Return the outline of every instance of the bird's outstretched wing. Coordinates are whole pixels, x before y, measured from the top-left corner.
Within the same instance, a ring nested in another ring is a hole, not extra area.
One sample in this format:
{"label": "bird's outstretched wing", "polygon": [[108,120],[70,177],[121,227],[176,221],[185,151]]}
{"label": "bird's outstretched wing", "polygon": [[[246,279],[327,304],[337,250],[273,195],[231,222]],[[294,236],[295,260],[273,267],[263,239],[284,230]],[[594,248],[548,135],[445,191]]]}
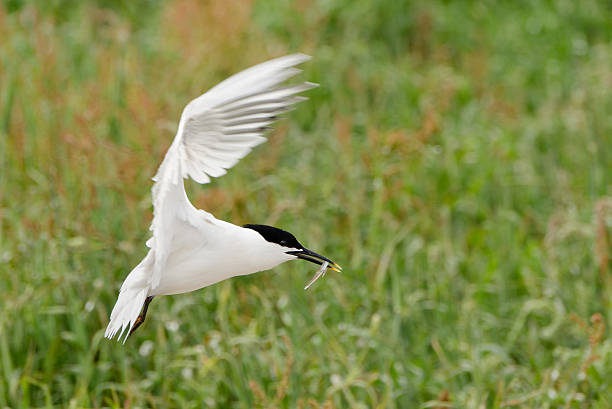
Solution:
{"label": "bird's outstretched wing", "polygon": [[266,140],[262,135],[281,113],[286,112],[294,104],[306,98],[295,95],[317,85],[305,82],[294,85],[280,85],[285,81],[302,71],[293,67],[311,58],[302,54],[294,54],[268,61],[245,70],[225,80],[188,104],[183,111],[176,136],[163,161],[154,179],[153,194],[154,216],[151,228],[153,236],[147,243],[154,251],[154,267],[150,285],[152,289],[158,286],[163,268],[165,264],[178,220],[190,223],[201,223],[203,211],[198,212],[188,200],[184,190],[183,179],[189,177],[199,183],[208,183],[211,177],[222,176],[254,147]]}

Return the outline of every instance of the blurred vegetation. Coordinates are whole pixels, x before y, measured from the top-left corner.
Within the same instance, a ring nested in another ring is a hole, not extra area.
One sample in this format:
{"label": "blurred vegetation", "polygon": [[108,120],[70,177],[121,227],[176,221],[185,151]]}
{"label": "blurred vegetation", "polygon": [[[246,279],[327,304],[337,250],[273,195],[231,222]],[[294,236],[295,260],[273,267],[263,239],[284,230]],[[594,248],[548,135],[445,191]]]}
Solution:
{"label": "blurred vegetation", "polygon": [[[612,342],[610,338],[612,191],[612,3],[604,1],[362,1],[332,0],[199,2],[195,0],[131,2],[2,0],[0,8],[0,407],[361,408],[612,408]],[[124,345],[101,338],[121,282],[143,255],[151,217],[150,180],[171,141],[183,106],[216,82],[249,65],[296,50],[314,55],[301,77],[322,84],[270,134],[270,140],[220,179],[207,186],[188,185],[193,203],[235,223],[264,223],[286,228],[312,248],[341,262],[346,273],[328,275],[307,293],[301,289],[312,273],[311,267],[296,262],[252,276],[233,279],[193,293],[154,300],[146,324]]]}

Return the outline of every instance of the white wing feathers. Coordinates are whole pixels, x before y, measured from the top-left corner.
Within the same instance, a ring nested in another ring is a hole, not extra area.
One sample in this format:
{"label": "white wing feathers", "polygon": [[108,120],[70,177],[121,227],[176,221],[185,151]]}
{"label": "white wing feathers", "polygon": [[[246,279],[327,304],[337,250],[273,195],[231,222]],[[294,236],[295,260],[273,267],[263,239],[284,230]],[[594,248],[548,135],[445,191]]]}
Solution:
{"label": "white wing feathers", "polygon": [[[150,285],[152,289],[158,286],[163,268],[169,253],[177,219],[197,225],[202,222],[202,215],[207,213],[195,209],[187,199],[182,179],[189,177],[199,183],[208,183],[211,177],[222,176],[254,147],[266,140],[262,135],[281,113],[288,111],[292,105],[306,98],[294,95],[317,86],[311,83],[283,86],[278,85],[300,72],[294,66],[311,58],[302,54],[294,54],[262,63],[241,72],[225,80],[188,104],[183,111],[176,136],[163,161],[154,179],[153,195],[154,217],[151,227],[154,236],[147,243],[155,252],[154,267]],[[215,219],[210,215],[210,221]]]}

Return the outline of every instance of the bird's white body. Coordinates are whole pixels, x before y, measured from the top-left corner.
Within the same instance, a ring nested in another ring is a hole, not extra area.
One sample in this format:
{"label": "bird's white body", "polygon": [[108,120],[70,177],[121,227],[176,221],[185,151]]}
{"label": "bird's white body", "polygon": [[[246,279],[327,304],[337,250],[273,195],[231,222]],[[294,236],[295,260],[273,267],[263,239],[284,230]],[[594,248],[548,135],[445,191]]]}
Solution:
{"label": "bird's white body", "polygon": [[279,252],[276,244],[267,242],[255,231],[216,219],[206,232],[187,234],[176,241],[176,247],[168,256],[165,271],[158,286],[150,292],[150,295],[166,295],[177,294],[191,291],[205,287],[234,276],[250,274],[272,268],[283,262],[295,259],[294,256]]}
{"label": "bird's white body", "polygon": [[[167,259],[165,268],[158,286],[150,290],[147,295],[171,295],[193,291],[235,276],[249,274],[270,269],[286,261],[293,260],[295,256],[278,252],[278,246],[263,240],[257,232],[215,218],[213,224],[205,231],[199,231],[188,225],[181,226],[185,233],[178,236]],[[154,250],[150,250],[140,264],[129,274],[124,283],[126,289],[133,288],[137,290],[145,287],[154,263]]]}
{"label": "bird's white body", "polygon": [[279,115],[304,98],[294,95],[315,86],[309,83],[286,86],[278,85],[301,71],[292,67],[310,58],[301,54],[294,54],[257,65],[231,77],[189,103],[183,111],[176,136],[156,174],[153,190],[154,217],[151,228],[153,234],[147,245],[151,250],[125,279],[104,336],[111,338],[127,330],[126,338],[137,319],[147,297],[182,293],[192,291],[238,275],[245,275],[268,269],[297,257],[286,253],[288,249],[267,241],[256,231],[219,220],[205,211],[197,209],[188,201],[182,179],[189,177],[200,183],[208,183],[211,177],[222,176],[255,146],[265,141],[262,134]]}

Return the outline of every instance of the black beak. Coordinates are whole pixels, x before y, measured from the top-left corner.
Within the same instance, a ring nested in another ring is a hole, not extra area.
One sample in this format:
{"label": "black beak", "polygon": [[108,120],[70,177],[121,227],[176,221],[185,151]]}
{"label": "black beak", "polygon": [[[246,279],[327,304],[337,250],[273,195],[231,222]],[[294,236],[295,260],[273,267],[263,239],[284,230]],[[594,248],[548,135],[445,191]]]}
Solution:
{"label": "black beak", "polygon": [[335,271],[339,272],[343,269],[340,266],[328,258],[318,254],[305,248],[297,251],[290,251],[286,253],[288,254],[295,255],[297,258],[309,261],[316,264],[322,265],[324,260],[329,263],[329,268]]}

